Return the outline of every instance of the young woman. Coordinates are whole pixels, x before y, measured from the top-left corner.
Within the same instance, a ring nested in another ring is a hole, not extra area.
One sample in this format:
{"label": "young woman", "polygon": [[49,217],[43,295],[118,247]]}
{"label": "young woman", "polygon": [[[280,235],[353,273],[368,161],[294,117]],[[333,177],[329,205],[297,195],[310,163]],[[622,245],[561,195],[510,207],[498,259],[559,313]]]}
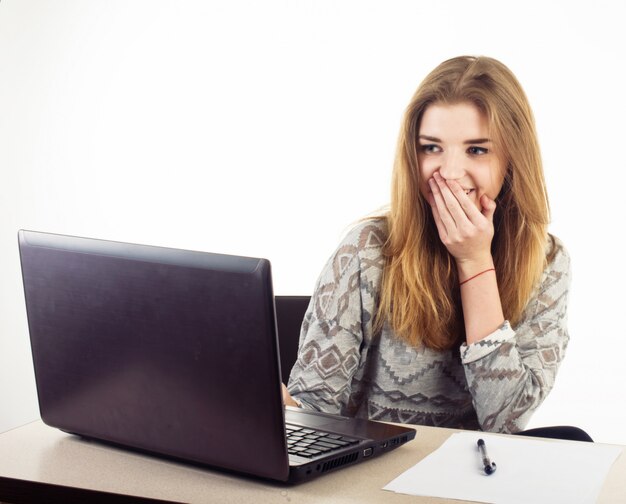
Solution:
{"label": "young woman", "polygon": [[285,392],[285,403],[348,416],[368,417],[379,420],[501,432],[519,432],[551,389],[568,342],[566,315],[570,260],[562,244],[547,232],[549,208],[533,116],[522,88],[509,69],[494,59],[483,57],[459,57],[443,62],[424,79],[406,110],[395,160],[390,208],[383,217],[363,221],[347,235],[322,271],[302,326],[298,357]]}

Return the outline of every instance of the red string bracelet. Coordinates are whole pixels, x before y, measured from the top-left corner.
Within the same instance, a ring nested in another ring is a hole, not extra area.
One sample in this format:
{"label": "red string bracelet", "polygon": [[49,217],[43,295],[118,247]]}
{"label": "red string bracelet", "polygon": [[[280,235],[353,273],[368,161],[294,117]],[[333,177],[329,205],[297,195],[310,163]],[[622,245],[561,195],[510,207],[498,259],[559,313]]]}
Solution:
{"label": "red string bracelet", "polygon": [[459,283],[459,286],[461,286],[466,283],[475,278],[481,275],[490,271],[495,271],[495,268],[491,268],[486,270],[485,270]]}

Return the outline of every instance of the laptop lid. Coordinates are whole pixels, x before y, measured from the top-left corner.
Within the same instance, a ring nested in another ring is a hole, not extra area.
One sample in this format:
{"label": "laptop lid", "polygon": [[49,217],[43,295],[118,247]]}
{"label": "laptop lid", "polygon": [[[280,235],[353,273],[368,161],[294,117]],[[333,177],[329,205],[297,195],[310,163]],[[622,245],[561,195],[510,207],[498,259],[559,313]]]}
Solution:
{"label": "laptop lid", "polygon": [[65,431],[201,463],[286,481],[289,476],[270,264],[267,260],[129,244],[20,230],[18,235],[28,320],[40,411],[44,423]]}

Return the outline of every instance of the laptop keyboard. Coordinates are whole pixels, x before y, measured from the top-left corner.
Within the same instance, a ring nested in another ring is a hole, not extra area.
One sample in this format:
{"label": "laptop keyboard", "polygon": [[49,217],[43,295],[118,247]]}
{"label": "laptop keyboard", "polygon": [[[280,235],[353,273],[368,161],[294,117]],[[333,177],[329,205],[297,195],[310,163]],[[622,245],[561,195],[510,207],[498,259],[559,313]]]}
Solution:
{"label": "laptop keyboard", "polygon": [[288,450],[289,454],[310,458],[338,450],[347,446],[358,444],[360,440],[355,438],[330,433],[297,426],[288,424],[286,426]]}

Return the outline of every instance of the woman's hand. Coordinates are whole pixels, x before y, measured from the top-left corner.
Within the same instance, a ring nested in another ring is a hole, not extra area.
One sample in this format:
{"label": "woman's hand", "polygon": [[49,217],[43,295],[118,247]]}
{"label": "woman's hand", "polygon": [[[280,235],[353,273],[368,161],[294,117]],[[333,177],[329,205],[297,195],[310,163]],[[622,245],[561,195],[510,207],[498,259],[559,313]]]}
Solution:
{"label": "woman's hand", "polygon": [[503,324],[504,317],[495,274],[478,276],[481,272],[485,272],[493,268],[493,259],[491,253],[491,244],[494,234],[493,218],[496,207],[495,202],[485,195],[481,196],[479,203],[481,210],[465,193],[461,186],[454,180],[445,181],[436,171],[429,182],[432,193],[429,199],[440,238],[450,253],[456,260],[460,283],[473,278],[476,278],[461,289],[461,297],[467,345],[471,344],[486,337]]}
{"label": "woman's hand", "polygon": [[494,234],[493,218],[497,204],[487,196],[483,194],[479,201],[482,210],[478,209],[475,203],[465,193],[461,186],[454,180],[446,180],[436,171],[428,182],[432,193],[428,198],[440,238],[457,263],[461,277],[473,274],[485,268],[493,267],[493,262],[491,254],[491,244]]}
{"label": "woman's hand", "polygon": [[285,385],[281,383],[282,389],[283,400],[285,405],[296,407],[299,407],[298,403],[292,398]]}

